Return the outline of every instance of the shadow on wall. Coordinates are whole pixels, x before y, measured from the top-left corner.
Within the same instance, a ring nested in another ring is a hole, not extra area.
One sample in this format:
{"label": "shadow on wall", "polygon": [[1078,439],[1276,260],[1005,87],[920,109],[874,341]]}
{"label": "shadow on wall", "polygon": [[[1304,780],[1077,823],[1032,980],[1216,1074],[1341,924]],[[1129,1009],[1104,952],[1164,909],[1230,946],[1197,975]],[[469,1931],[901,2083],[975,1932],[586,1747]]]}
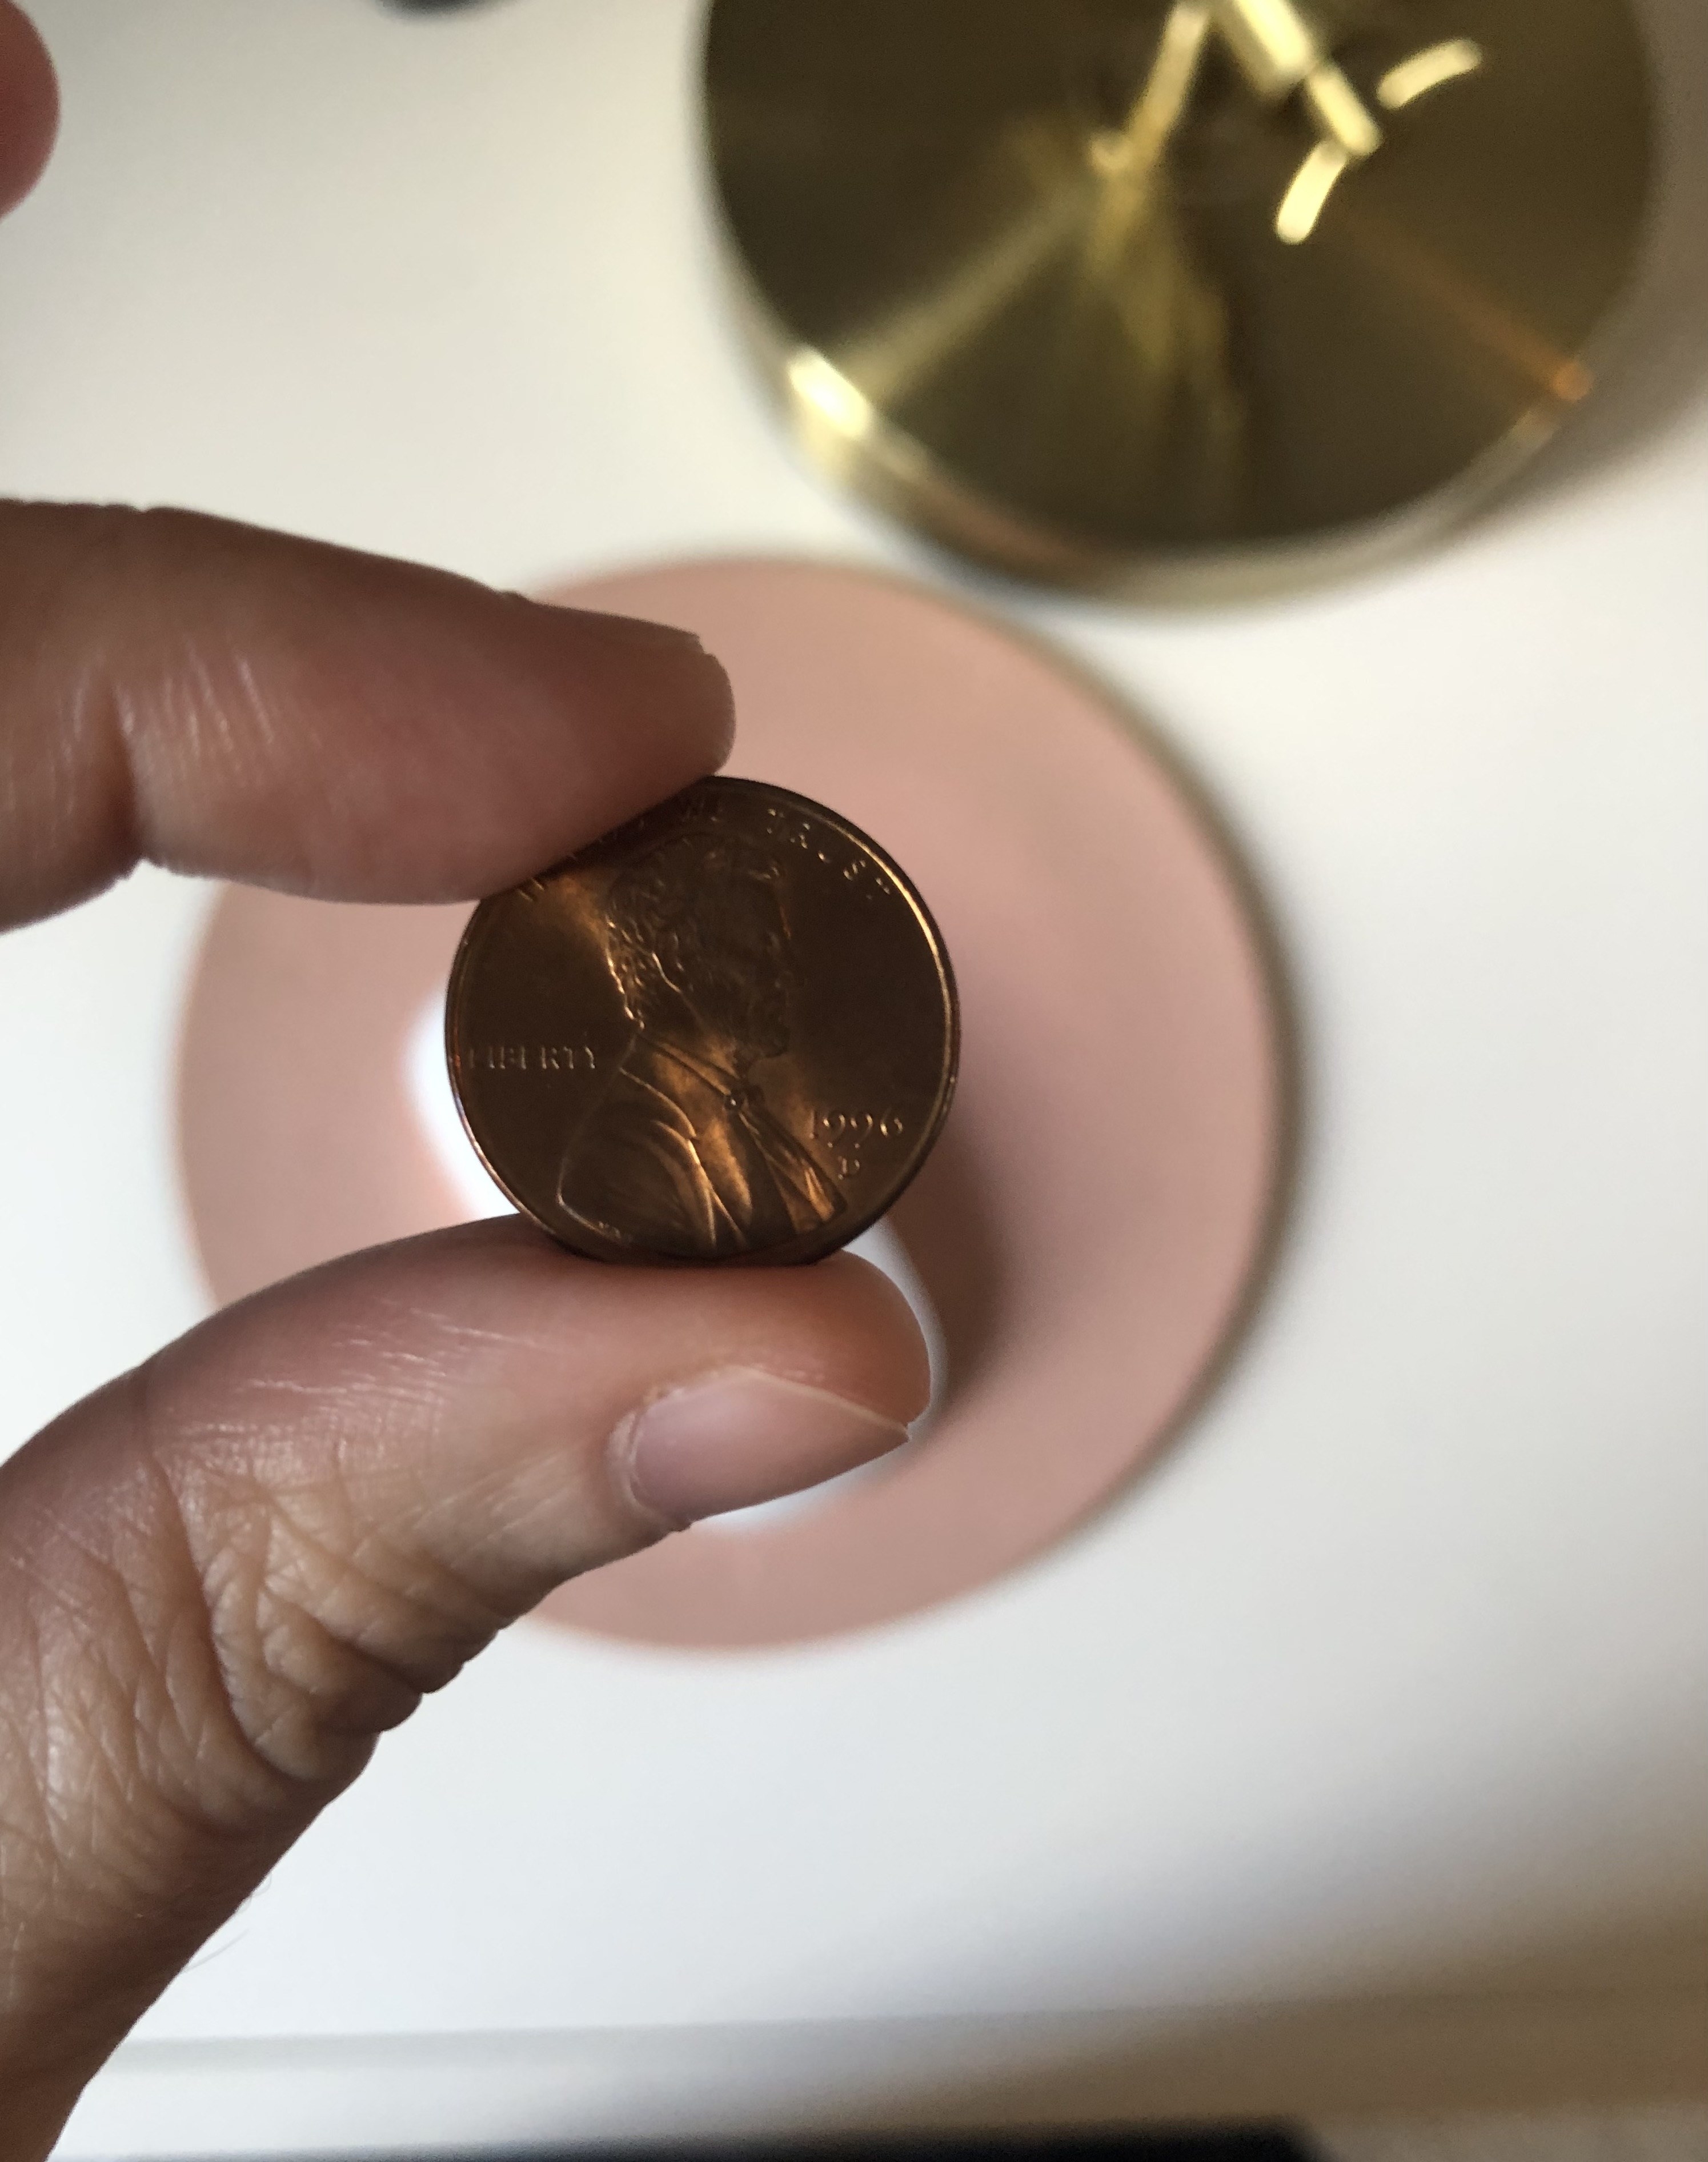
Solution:
{"label": "shadow on wall", "polygon": [[[1070,2130],[1050,2133],[925,2135],[867,2135],[863,2137],[656,2144],[561,2150],[561,2162],[1319,2162],[1318,2150],[1283,2130],[1255,2128],[1238,2130],[1086,2133]],[[525,2162],[525,2155],[483,2153],[462,2162]],[[525,2162],[555,2162],[551,2151],[529,2149]]]}
{"label": "shadow on wall", "polygon": [[906,2099],[891,2092],[869,2115],[854,2102],[838,2126],[903,2121],[926,2129],[995,2124],[1012,2128],[1202,2122],[1361,2121],[1489,2113],[1622,2111],[1669,2104],[1708,2105],[1708,1914],[1699,1911],[1601,1935],[1588,1933],[1502,1956],[1386,1977],[1382,1990],[1335,2002],[1190,2007],[1011,2024],[1000,2069],[922,2082]]}

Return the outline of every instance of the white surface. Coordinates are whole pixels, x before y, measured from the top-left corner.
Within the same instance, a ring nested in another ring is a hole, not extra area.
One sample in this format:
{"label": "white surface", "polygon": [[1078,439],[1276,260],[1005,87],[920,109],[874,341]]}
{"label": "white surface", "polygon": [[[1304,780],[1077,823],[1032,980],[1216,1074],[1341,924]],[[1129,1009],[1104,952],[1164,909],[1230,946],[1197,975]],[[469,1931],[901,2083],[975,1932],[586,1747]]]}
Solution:
{"label": "white surface", "polygon": [[[399,1736],[145,2024],[159,2041],[1192,2008],[1451,1990],[1472,1974],[1527,1988],[1652,1980],[1646,1944],[1700,1925],[1708,1783],[1704,1289],[1708,1287],[1708,410],[1699,400],[1618,462],[1398,572],[1288,605],[1171,619],[1029,600],[1016,613],[1122,687],[1207,788],[1261,880],[1288,959],[1303,1060],[1303,1147],[1283,1253],[1238,1360],[1179,1449],[1085,1536],[985,1595],[887,1631],[791,1654],[678,1658],[519,1628]],[[698,550],[816,551],[941,573],[793,468],[728,341],[703,245],[689,118],[693,10],[684,0],[518,0],[462,18],[408,21],[358,0],[38,0],[65,84],[65,138],[41,193],[0,235],[0,483],[13,491],[178,501],[434,560],[508,583]],[[200,1310],[170,1152],[171,1030],[201,896],[153,876],[0,948],[12,1055],[0,1064],[7,1418],[13,1438]]]}

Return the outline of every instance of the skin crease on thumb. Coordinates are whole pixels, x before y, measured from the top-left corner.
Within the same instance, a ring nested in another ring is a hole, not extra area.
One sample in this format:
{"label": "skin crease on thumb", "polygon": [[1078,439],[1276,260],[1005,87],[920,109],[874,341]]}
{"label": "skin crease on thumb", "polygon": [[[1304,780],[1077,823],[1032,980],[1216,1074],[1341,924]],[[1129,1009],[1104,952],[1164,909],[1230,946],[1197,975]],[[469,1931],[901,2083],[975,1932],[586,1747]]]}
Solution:
{"label": "skin crease on thumb", "polygon": [[[0,2091],[11,2096],[17,2146],[0,2133],[0,2158],[44,2154],[81,2086],[175,1972],[367,1760],[374,1740],[563,1578],[640,1548],[673,1528],[626,1479],[623,1440],[635,1415],[710,1376],[795,1392],[812,1411],[832,1401],[870,1428],[868,1456],[898,1442],[929,1392],[927,1354],[905,1300],[885,1277],[849,1256],[801,1270],[639,1271],[577,1261],[515,1221],[477,1224],[337,1261],[223,1310],[139,1369],[66,1413],[0,1469],[0,1731],[18,1740],[0,1752],[0,1868],[9,1909],[0,1956]],[[796,1486],[846,1467],[844,1457],[794,1462]],[[740,1434],[710,1434],[744,1477]]]}

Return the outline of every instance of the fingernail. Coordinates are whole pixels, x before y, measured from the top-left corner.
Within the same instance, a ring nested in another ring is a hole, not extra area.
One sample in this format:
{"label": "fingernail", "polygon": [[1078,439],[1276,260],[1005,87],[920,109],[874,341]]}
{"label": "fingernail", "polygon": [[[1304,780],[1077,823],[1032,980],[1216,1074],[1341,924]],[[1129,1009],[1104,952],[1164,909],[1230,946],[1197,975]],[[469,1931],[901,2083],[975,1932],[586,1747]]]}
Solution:
{"label": "fingernail", "polygon": [[676,646],[690,650],[704,650],[697,634],[684,628],[623,614],[576,608],[561,611],[575,619],[577,624],[600,635],[624,643],[642,645]]}
{"label": "fingernail", "polygon": [[732,1367],[675,1388],[646,1402],[618,1425],[611,1441],[613,1467],[634,1498],[650,1513],[682,1524],[798,1491],[885,1454],[907,1439],[906,1428],[840,1396],[751,1369]]}

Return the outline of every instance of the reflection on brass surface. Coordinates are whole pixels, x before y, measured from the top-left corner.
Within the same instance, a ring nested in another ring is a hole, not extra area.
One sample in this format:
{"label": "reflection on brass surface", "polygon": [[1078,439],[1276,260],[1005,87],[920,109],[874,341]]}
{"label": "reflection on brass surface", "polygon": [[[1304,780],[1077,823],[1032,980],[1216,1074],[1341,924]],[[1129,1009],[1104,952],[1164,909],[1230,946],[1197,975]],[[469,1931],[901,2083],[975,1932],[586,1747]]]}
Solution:
{"label": "reflection on brass surface", "polygon": [[1180,589],[1256,577],[1301,550],[1355,554],[1392,514],[1426,501],[1438,515],[1506,474],[1594,384],[1593,335],[1632,271],[1648,185],[1650,122],[1643,54],[1626,0],[712,0],[705,58],[713,171],[751,328],[807,452],[829,474],[961,551],[1025,574],[1094,588]]}
{"label": "reflection on brass surface", "polygon": [[496,1181],[520,1209],[567,1245],[598,1258],[655,1262],[803,1261],[833,1251],[882,1215],[923,1162],[946,1114],[956,1073],[958,1015],[948,955],[925,906],[896,865],[846,820],[792,792],[744,781],[705,781],[475,912],[458,951],[447,999],[447,1037],[452,1087],[472,1140]]}

